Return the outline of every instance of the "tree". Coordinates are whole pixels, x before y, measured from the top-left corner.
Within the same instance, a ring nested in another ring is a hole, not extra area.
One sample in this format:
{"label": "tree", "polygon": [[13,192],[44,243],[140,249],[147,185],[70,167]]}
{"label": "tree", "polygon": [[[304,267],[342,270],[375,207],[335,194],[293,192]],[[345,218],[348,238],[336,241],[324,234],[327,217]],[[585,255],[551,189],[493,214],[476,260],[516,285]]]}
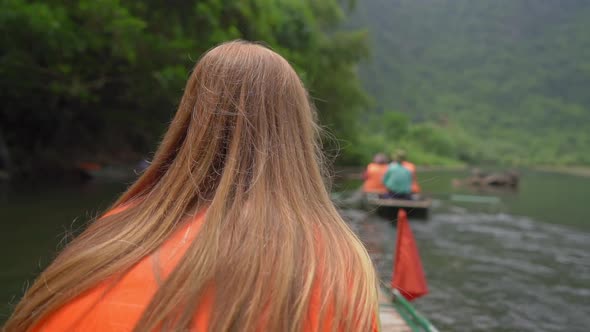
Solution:
{"label": "tree", "polygon": [[[0,99],[4,107],[0,110],[0,125],[17,167],[23,172],[34,172],[39,168],[63,168],[85,158],[122,161],[138,158],[151,150],[173,112],[191,67],[203,52],[221,42],[238,38],[256,41],[262,41],[286,57],[294,66],[306,84],[318,108],[322,124],[341,140],[356,142],[358,133],[356,126],[360,111],[366,107],[367,99],[356,77],[356,65],[367,54],[366,33],[362,31],[345,31],[338,28],[346,16],[338,0],[247,0],[243,1],[213,0],[198,1],[178,0],[172,1],[76,0],[66,1],[50,0],[40,3],[23,0],[1,0],[0,5]],[[344,151],[343,159],[353,159],[350,152]],[[336,143],[328,140],[325,147],[330,150]]]}

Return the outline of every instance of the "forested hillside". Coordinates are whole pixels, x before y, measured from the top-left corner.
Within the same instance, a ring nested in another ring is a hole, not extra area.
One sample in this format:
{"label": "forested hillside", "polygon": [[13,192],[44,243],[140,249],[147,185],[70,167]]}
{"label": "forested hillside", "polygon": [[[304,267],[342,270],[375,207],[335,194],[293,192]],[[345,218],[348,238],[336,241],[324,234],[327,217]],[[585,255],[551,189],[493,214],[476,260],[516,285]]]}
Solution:
{"label": "forested hillside", "polygon": [[410,135],[418,123],[418,133],[426,127],[436,132],[435,136],[446,141],[443,151],[430,151],[432,138],[420,141],[425,136],[415,133],[411,136],[392,132],[386,128],[368,133],[369,139],[376,147],[381,142],[400,141],[404,144],[416,147],[416,151],[474,162],[502,162],[514,164],[590,164],[590,0],[508,0],[486,1],[458,0],[359,0],[350,24],[354,27],[369,27],[372,53],[370,60],[361,67],[360,72],[365,88],[376,98],[372,116],[379,118],[382,113],[400,112],[387,117],[402,118],[406,115],[414,125],[409,127]]}
{"label": "forested hillside", "polygon": [[[70,167],[81,161],[103,162],[128,162],[148,158],[174,111],[191,68],[203,52],[219,43],[237,38],[263,42],[284,56],[293,64],[309,89],[319,111],[321,121],[335,136],[356,146],[358,114],[367,108],[367,99],[357,78],[356,65],[368,53],[366,32],[339,29],[352,2],[333,0],[283,0],[279,1],[267,0],[182,0],[166,1],[144,0],[104,0],[47,1],[1,0],[0,8],[0,149],[9,153],[0,154],[0,171],[10,158],[15,174],[45,173]],[[354,150],[348,150],[340,157],[343,162],[357,160]],[[335,140],[324,140],[327,151],[335,151]]]}
{"label": "forested hillside", "polygon": [[[322,126],[327,127],[337,140],[324,139],[326,151],[339,155],[338,163],[363,164],[375,151],[406,148],[414,160],[422,164],[482,163],[590,165],[590,0],[511,0],[483,1],[459,0],[243,0],[179,0],[169,1],[91,0],[57,1],[1,0],[0,11],[0,169],[9,165],[15,173],[30,174],[65,168],[82,161],[123,162],[149,157],[173,112],[191,68],[202,53],[219,42],[239,38],[264,42],[289,59],[305,82],[318,109]],[[372,105],[357,77],[357,68],[367,92],[375,98]]]}

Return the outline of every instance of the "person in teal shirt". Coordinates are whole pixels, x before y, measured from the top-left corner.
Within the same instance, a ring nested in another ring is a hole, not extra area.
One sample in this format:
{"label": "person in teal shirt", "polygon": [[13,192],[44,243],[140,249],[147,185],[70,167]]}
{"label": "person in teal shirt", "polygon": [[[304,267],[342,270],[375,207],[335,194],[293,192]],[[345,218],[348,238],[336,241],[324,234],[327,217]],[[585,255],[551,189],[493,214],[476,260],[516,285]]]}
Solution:
{"label": "person in teal shirt", "polygon": [[412,174],[409,170],[401,165],[398,160],[396,160],[390,164],[383,178],[383,183],[389,191],[388,198],[407,199],[411,199]]}

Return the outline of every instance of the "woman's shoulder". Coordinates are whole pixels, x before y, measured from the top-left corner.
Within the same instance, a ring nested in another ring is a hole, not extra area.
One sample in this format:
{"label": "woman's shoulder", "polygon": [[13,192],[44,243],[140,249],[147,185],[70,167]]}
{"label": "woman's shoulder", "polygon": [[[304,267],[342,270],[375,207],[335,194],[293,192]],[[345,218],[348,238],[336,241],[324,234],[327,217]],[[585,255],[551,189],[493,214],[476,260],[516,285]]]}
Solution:
{"label": "woman's shoulder", "polygon": [[[83,293],[64,305],[32,329],[33,332],[82,331],[131,331],[161,284],[174,269],[198,233],[203,221],[204,215],[204,210],[183,223],[162,245],[158,250],[142,259],[123,275],[112,277],[102,282]],[[112,209],[110,213],[116,213],[124,210],[124,208]]]}

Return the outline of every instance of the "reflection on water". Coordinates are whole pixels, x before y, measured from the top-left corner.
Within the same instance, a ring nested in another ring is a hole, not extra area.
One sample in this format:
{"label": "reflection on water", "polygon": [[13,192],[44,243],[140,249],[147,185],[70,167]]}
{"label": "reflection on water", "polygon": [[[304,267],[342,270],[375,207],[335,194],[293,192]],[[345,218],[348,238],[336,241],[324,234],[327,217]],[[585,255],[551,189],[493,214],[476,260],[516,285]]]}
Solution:
{"label": "reflection on water", "polygon": [[[538,173],[525,174],[519,193],[500,193],[498,204],[470,204],[453,201],[452,194],[483,195],[450,188],[451,179],[463,174],[447,172],[431,172],[419,174],[424,190],[436,198],[431,218],[428,222],[411,221],[429,283],[430,294],[416,301],[416,306],[443,331],[587,331],[590,323],[590,225],[587,221],[590,211],[590,205],[585,201],[590,191],[590,178]],[[0,322],[8,315],[10,300],[21,295],[23,287],[48,261],[67,230],[80,226],[101,208],[106,206],[123,189],[123,185],[96,184],[88,186],[9,188],[0,188],[0,244],[2,268],[0,274]],[[395,228],[388,222],[364,211],[347,208],[341,212],[364,242],[375,262],[382,280],[387,284],[391,278],[393,253],[395,245]]]}

